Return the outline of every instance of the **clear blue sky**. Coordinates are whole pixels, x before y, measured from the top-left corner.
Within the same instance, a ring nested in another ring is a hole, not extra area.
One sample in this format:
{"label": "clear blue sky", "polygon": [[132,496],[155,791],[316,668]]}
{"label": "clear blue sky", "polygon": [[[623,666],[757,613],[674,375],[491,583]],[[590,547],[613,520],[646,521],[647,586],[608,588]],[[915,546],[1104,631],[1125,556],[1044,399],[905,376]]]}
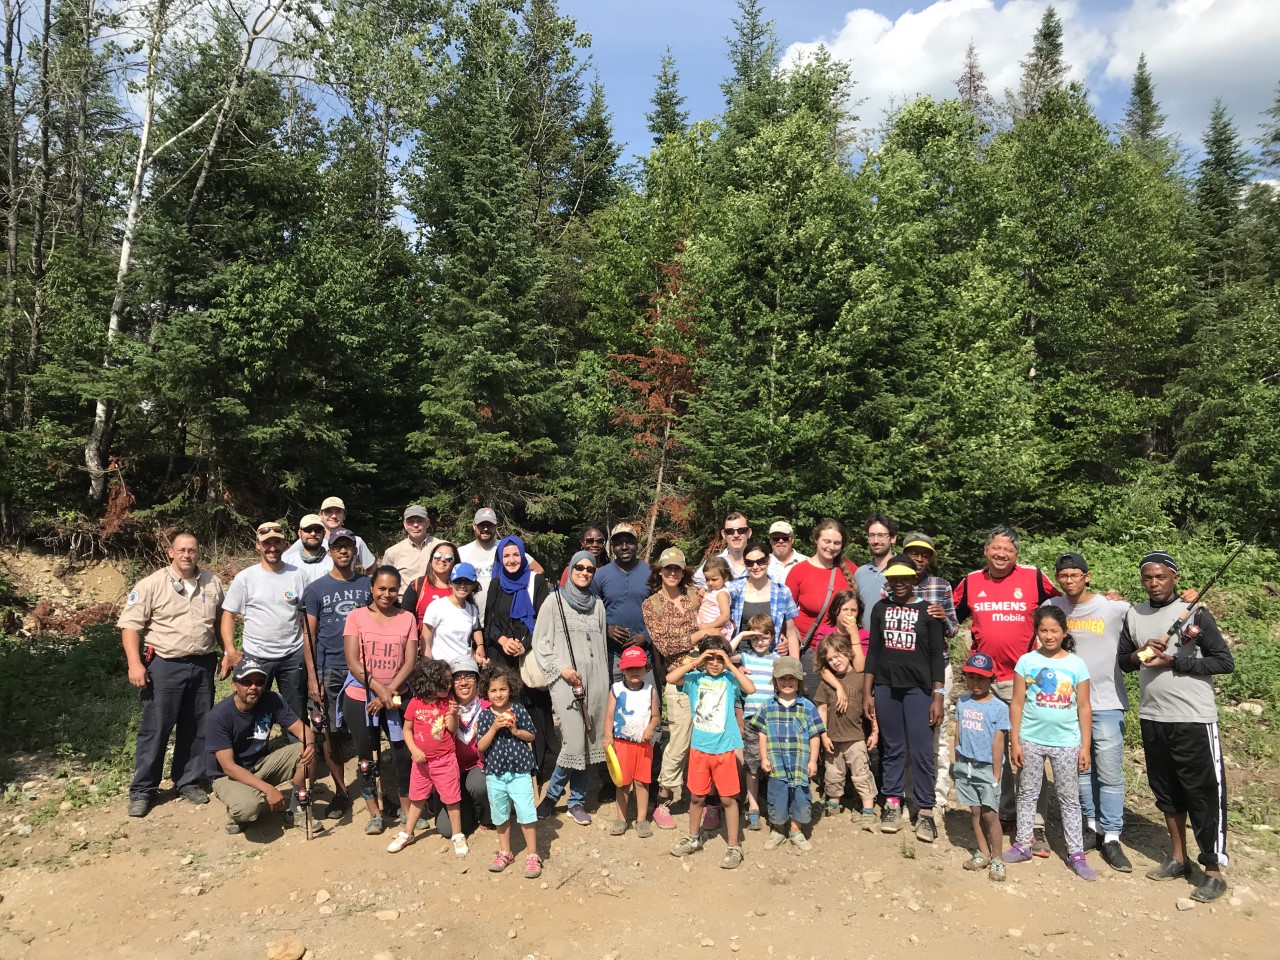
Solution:
{"label": "clear blue sky", "polygon": [[[1074,66],[1073,78],[1085,81],[1099,113],[1107,121],[1121,118],[1138,52],[1147,54],[1169,129],[1194,151],[1216,95],[1223,97],[1245,140],[1256,136],[1261,112],[1274,101],[1280,74],[1280,22],[1272,0],[1061,0],[1054,4],[1065,25],[1066,58]],[[973,39],[995,94],[1016,83],[1019,60],[1025,56],[1047,0],[918,0],[914,3],[881,0],[765,0],[764,13],[775,22],[780,48],[823,41],[851,64],[862,123],[873,126],[891,103],[922,93],[951,96],[968,40]],[[593,37],[592,56],[603,82],[625,160],[648,151],[651,141],[644,122],[661,53],[669,45],[676,60],[687,108],[694,119],[713,117],[723,107],[719,84],[727,74],[726,41],[738,12],[734,0],[560,0],[560,9]]]}

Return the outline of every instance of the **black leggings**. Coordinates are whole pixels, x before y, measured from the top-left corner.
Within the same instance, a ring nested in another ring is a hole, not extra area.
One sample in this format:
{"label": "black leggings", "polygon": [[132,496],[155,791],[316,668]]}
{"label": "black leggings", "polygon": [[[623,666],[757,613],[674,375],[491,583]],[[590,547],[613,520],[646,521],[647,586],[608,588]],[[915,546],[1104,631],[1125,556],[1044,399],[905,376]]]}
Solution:
{"label": "black leggings", "polygon": [[[379,723],[376,728],[366,721],[365,702],[352,699],[349,695],[343,694],[343,712],[345,724],[351,734],[358,758],[362,760],[373,759],[374,736],[379,739],[385,733],[389,742],[396,776],[398,796],[403,797],[409,794],[411,758],[405,741],[392,741],[388,730],[385,710],[378,715]],[[361,780],[362,796],[365,785]],[[387,806],[395,807],[398,801]]]}
{"label": "black leggings", "polygon": [[[533,749],[536,763],[535,778],[540,784],[548,779],[558,753],[553,730],[553,712],[551,696],[548,690],[534,689],[525,687],[522,698],[534,726],[535,734]],[[549,757],[551,762],[547,763]]]}

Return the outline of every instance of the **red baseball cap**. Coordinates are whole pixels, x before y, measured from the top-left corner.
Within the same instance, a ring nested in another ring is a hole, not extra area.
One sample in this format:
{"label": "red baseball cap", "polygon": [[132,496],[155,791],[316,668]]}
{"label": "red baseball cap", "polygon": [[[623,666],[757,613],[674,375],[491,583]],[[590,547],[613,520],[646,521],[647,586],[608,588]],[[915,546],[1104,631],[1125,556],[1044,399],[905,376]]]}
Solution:
{"label": "red baseball cap", "polygon": [[646,667],[648,664],[648,656],[642,647],[632,645],[626,648],[621,654],[619,664],[621,669],[636,667]]}

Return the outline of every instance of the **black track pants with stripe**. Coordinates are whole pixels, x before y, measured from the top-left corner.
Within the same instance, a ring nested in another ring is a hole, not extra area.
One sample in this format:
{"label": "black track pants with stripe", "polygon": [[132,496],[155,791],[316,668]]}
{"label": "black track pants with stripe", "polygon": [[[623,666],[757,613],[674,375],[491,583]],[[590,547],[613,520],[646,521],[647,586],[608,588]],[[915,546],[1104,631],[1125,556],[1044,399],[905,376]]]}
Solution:
{"label": "black track pants with stripe", "polygon": [[1186,813],[1200,851],[1199,862],[1207,868],[1226,867],[1228,860],[1226,849],[1227,800],[1225,768],[1217,723],[1166,722],[1142,719],[1140,725],[1149,782],[1158,809],[1167,814]]}

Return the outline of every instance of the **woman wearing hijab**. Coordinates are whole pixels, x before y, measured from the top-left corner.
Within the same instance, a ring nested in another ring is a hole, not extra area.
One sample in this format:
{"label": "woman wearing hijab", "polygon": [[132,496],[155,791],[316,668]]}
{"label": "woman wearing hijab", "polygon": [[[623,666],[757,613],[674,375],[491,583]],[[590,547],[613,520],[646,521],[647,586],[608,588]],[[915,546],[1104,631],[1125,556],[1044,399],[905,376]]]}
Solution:
{"label": "woman wearing hijab", "polygon": [[[523,540],[517,536],[508,536],[499,541],[496,550],[498,561],[495,577],[487,593],[484,621],[484,645],[489,661],[509,666],[518,673],[522,657],[530,650],[537,614],[550,593],[550,587],[544,575],[531,570]],[[546,763],[553,735],[552,699],[548,690],[533,689],[525,685],[520,698],[529,713],[535,728],[534,753],[537,766],[536,777],[540,784],[546,780]]]}
{"label": "woman wearing hijab", "polygon": [[543,673],[547,677],[555,716],[560,725],[561,747],[546,793],[538,808],[539,819],[550,817],[567,786],[569,791],[568,812],[578,825],[588,826],[592,819],[585,809],[588,765],[604,761],[603,737],[610,676],[603,603],[589,591],[596,571],[596,557],[584,549],[571,558],[569,579],[564,589],[547,598],[539,610],[533,636],[533,650]]}

